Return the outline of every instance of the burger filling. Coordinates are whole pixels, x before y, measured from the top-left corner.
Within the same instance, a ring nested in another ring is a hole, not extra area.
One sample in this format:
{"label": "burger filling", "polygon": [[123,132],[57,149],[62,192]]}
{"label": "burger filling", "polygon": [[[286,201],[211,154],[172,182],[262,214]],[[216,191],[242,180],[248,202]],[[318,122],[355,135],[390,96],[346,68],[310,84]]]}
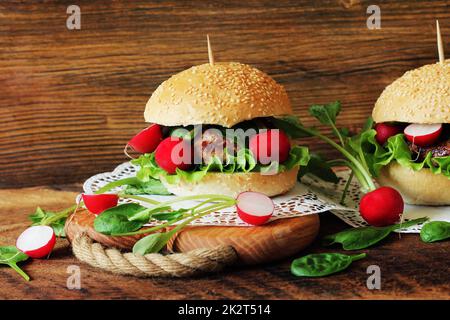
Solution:
{"label": "burger filling", "polygon": [[432,125],[416,125],[399,123],[378,124],[373,128],[369,129],[354,137],[353,144],[360,146],[369,169],[374,176],[378,176],[382,168],[395,161],[401,165],[417,171],[424,168],[429,169],[435,174],[439,174],[445,176],[450,179],[450,124],[434,125],[433,126],[438,129],[428,130],[427,127]]}
{"label": "burger filling", "polygon": [[137,174],[137,178],[144,183],[163,178],[169,183],[178,183],[181,179],[191,182],[200,181],[208,172],[239,173],[258,172],[262,174],[276,174],[293,168],[297,166],[306,166],[311,158],[306,147],[292,145],[286,133],[277,127],[276,122],[273,118],[259,118],[240,123],[231,128],[226,128],[214,125],[167,127],[162,128],[163,138],[154,152],[144,154],[131,162],[140,168]]}
{"label": "burger filling", "polygon": [[414,154],[418,156],[418,160],[422,161],[423,160],[425,159],[429,152],[430,154],[431,152],[431,157],[433,158],[450,156],[450,138],[446,138],[446,139],[437,143],[436,145],[424,147],[420,147],[410,142],[408,142],[408,144],[410,151]]}

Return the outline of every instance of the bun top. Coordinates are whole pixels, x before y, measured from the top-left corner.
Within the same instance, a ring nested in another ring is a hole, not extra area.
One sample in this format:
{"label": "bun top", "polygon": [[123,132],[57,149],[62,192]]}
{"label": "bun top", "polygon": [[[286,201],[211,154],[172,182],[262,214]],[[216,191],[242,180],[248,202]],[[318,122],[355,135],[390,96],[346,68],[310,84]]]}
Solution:
{"label": "bun top", "polygon": [[412,123],[450,123],[450,60],[446,60],[443,64],[437,63],[424,66],[407,72],[401,77],[385,88],[375,104],[372,115],[375,122],[387,122],[394,121]]}
{"label": "bun top", "polygon": [[259,70],[248,65],[234,62],[206,64],[192,67],[173,76],[161,84],[154,92],[147,103],[144,115],[146,121],[168,126],[203,124],[212,124],[230,127],[242,121],[260,117],[278,116],[293,113],[288,97],[284,88],[275,82],[271,77]]}

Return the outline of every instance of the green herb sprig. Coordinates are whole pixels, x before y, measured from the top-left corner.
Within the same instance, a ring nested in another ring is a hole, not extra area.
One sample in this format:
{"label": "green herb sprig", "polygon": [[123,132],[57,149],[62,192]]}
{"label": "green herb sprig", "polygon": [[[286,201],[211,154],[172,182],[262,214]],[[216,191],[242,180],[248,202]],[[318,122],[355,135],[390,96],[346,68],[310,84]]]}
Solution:
{"label": "green herb sprig", "polygon": [[[320,123],[331,126],[333,134],[339,139],[339,144],[332,139],[321,133],[318,129],[304,126],[296,116],[288,116],[274,119],[277,126],[293,138],[313,136],[318,138],[324,141],[340,152],[345,157],[342,159],[337,159],[329,162],[330,165],[344,165],[351,169],[352,173],[358,180],[364,193],[377,189],[373,180],[360,141],[359,136],[351,137],[348,134],[348,129],[344,128],[337,128],[336,121],[341,109],[340,101],[336,101],[331,103],[323,105],[312,105],[309,109],[310,114],[316,118]],[[370,118],[365,125],[363,130],[372,127],[373,122]],[[342,202],[345,200],[343,197]]]}
{"label": "green herb sprig", "polygon": [[[145,202],[153,206],[147,207],[134,203],[123,204],[106,210],[95,218],[94,223],[94,229],[98,232],[108,235],[117,236],[130,236],[144,234],[148,234],[134,245],[133,252],[137,254],[143,254],[159,252],[173,236],[183,228],[195,220],[213,212],[232,206],[236,203],[235,199],[227,196],[210,194],[212,195],[200,195],[179,197],[160,203],[147,198],[133,195],[121,195],[121,197]],[[183,208],[173,211],[171,205],[189,200],[198,200],[201,202],[190,208]],[[151,219],[161,220],[167,220],[166,222],[149,228],[144,228],[145,224],[151,221]],[[174,225],[174,228],[165,232],[160,232],[164,229]]]}

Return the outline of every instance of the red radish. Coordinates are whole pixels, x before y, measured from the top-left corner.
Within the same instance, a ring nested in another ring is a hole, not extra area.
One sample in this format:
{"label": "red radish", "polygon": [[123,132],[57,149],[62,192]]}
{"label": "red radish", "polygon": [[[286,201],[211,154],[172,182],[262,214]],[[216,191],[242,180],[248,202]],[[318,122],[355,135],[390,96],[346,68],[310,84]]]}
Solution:
{"label": "red radish", "polygon": [[118,202],[119,198],[116,194],[82,194],[82,198],[85,205],[88,210],[93,214],[97,215],[108,209],[116,206]]}
{"label": "red radish", "polygon": [[26,229],[18,238],[16,242],[16,247],[27,255],[32,258],[42,258],[46,257],[50,254],[54,247],[56,241],[56,237],[54,231],[51,227],[47,226],[33,226]]}
{"label": "red radish", "polygon": [[361,215],[370,225],[378,227],[390,225],[399,221],[404,209],[404,202],[400,193],[396,190],[390,187],[381,187],[364,195],[361,199],[359,209]]}
{"label": "red radish", "polygon": [[[258,162],[265,164],[269,164],[271,161],[277,161],[280,163],[286,161],[289,156],[290,147],[290,143],[289,139],[286,134],[282,131],[277,129],[269,129],[269,130],[262,132],[251,137],[249,143],[249,147]],[[275,141],[271,140],[278,139]]]}
{"label": "red radish", "polygon": [[442,124],[410,124],[404,129],[404,133],[407,139],[412,143],[418,146],[422,147],[430,145],[434,143],[439,137],[442,131]]}
{"label": "red radish", "polygon": [[393,136],[399,133],[401,133],[402,129],[400,126],[388,124],[386,123],[377,123],[375,126],[376,134],[375,138],[380,145],[384,145],[387,141],[389,137]]}
{"label": "red radish", "polygon": [[184,170],[189,169],[192,163],[192,148],[189,140],[183,140],[182,138],[174,137],[168,137],[161,142],[156,149],[155,154],[155,160],[159,167],[160,167],[170,174],[175,174],[177,168]]}
{"label": "red radish", "polygon": [[261,225],[268,221],[272,215],[274,210],[274,203],[269,197],[264,194],[258,192],[246,191],[248,192],[243,192],[238,195],[236,204],[237,212],[240,218],[245,222],[249,224],[256,225]]}
{"label": "red radish", "polygon": [[141,131],[132,138],[127,144],[132,147],[135,151],[142,153],[150,153],[154,151],[158,145],[162,140],[162,135],[161,128],[158,124],[154,124]]}

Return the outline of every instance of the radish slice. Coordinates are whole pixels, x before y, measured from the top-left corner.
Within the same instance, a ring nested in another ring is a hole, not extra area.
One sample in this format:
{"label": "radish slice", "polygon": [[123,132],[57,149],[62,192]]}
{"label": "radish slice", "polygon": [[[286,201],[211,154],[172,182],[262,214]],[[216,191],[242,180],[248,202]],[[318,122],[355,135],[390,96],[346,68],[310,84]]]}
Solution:
{"label": "radish slice", "polygon": [[410,124],[404,129],[404,133],[407,139],[412,143],[418,146],[424,147],[433,144],[439,137],[442,131],[442,124]]}
{"label": "radish slice", "polygon": [[380,145],[384,145],[390,137],[402,132],[402,128],[400,127],[401,126],[384,123],[377,123],[375,126],[376,134],[375,138]]}
{"label": "radish slice", "polygon": [[50,254],[54,247],[56,241],[56,237],[54,232],[52,228],[48,226],[33,226],[26,229],[18,238],[16,242],[16,247],[27,255],[32,258],[42,258],[46,257]]}
{"label": "radish slice", "polygon": [[262,193],[256,192],[246,191],[248,192],[243,192],[238,195],[236,204],[237,212],[240,218],[245,222],[249,224],[255,225],[259,225],[263,224],[269,220],[273,213],[274,209],[274,203],[269,197]]}
{"label": "radish slice", "polygon": [[163,140],[158,146],[155,152],[155,160],[159,167],[160,167],[170,174],[175,174],[177,168],[183,170],[188,170],[191,166],[193,162],[192,155],[193,155],[192,148],[189,140],[185,140],[181,138],[175,137],[168,137]]}
{"label": "radish slice", "polygon": [[257,161],[263,164],[268,164],[273,161],[277,161],[278,163],[282,163],[288,159],[290,150],[291,148],[289,139],[287,135],[282,131],[278,129],[269,129],[269,130],[262,132],[251,137],[249,143],[249,147]]}
{"label": "radish slice", "polygon": [[117,205],[119,198],[116,194],[100,194],[96,195],[94,194],[90,195],[86,194],[82,194],[82,198],[85,205],[88,210],[93,214],[97,215],[108,209]]}
{"label": "radish slice", "polygon": [[128,143],[134,150],[140,153],[150,153],[154,151],[158,145],[162,140],[162,135],[161,128],[158,124],[154,124],[141,131],[132,138]]}

